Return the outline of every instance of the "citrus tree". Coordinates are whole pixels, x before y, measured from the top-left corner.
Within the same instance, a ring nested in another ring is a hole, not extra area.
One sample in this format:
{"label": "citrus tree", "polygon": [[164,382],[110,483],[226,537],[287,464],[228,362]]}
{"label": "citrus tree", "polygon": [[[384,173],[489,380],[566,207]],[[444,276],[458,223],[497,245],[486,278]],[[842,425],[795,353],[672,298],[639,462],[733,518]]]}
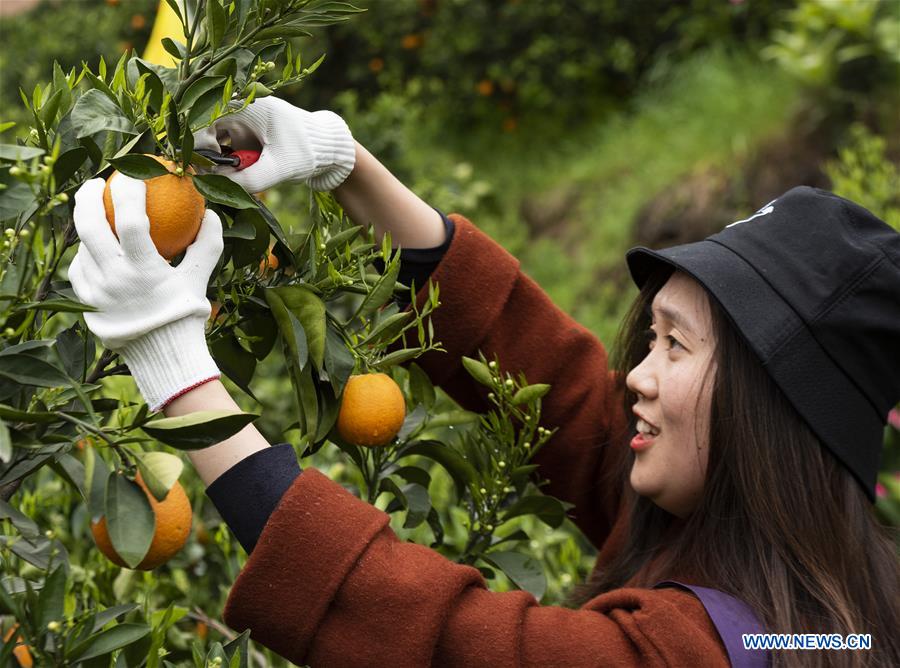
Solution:
{"label": "citrus tree", "polygon": [[[202,412],[176,418],[160,418],[133,392],[117,392],[129,369],[85,328],[81,314],[94,309],[78,301],[66,276],[78,240],[73,221],[74,193],[86,180],[119,172],[148,182],[148,212],[154,197],[173,204],[173,191],[194,193],[222,217],[225,246],[206,292],[214,307],[206,328],[210,351],[226,378],[260,404],[250,385],[262,360],[279,354],[294,392],[296,451],[305,458],[331,447],[353,469],[358,495],[373,504],[386,497],[386,513],[405,513],[404,528],[429,527],[433,548],[494,578],[495,570],[541,598],[547,585],[538,562],[513,549],[531,538],[512,521],[530,517],[557,528],[564,520],[566,504],[538,493],[530,460],[553,434],[540,425],[541,397],[550,389],[499,369],[496,360],[464,359],[468,372],[489,390],[493,409],[481,416],[449,406],[414,360],[427,351],[440,349],[429,316],[439,304],[439,288],[430,282],[424,307],[416,307],[416,286],[399,284],[400,255],[386,235],[379,244],[372,231],[350,221],[330,194],[310,193],[308,217],[300,233],[287,231],[259,199],[210,169],[213,163],[193,150],[194,133],[284,86],[305,82],[322,60],[305,65],[288,40],[307,35],[310,29],[348,19],[360,10],[343,3],[318,0],[166,0],[181,20],[184,39],[162,41],[177,65],[166,68],[125,52],[115,65],[52,70],[52,79],[20,97],[32,121],[25,140],[0,144],[0,215],[5,229],[0,254],[0,551],[3,567],[0,601],[4,632],[0,661],[45,665],[246,665],[273,661],[199,609],[173,605],[172,599],[192,591],[187,572],[223,596],[242,562],[224,527],[212,534],[196,517],[189,549],[207,550],[212,567],[184,549],[192,523],[191,505],[178,481],[184,466],[179,452],[207,447],[230,437],[259,416],[254,413]],[[430,490],[435,465],[453,481],[455,514],[434,506]],[[147,572],[177,556],[192,566],[160,579]],[[161,254],[178,264],[185,245],[165,253],[151,216],[151,234]],[[203,643],[210,626],[231,641]],[[186,640],[176,625],[192,619],[194,634]],[[174,221],[191,218],[182,208],[168,213]],[[412,308],[402,310],[395,299],[410,296]]]}

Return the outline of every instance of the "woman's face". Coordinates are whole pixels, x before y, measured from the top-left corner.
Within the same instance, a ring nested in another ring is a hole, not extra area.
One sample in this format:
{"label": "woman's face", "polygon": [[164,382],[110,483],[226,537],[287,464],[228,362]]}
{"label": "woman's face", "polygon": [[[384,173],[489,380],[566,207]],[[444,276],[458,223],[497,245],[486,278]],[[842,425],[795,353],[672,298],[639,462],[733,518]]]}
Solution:
{"label": "woman's face", "polygon": [[675,272],[653,299],[649,352],[642,362],[627,375],[627,387],[639,397],[633,408],[637,421],[638,433],[630,444],[636,455],[629,481],[635,491],[674,515],[684,518],[695,508],[702,492],[708,458],[710,401],[714,375],[713,361],[714,343],[708,298],[703,288],[686,274]]}

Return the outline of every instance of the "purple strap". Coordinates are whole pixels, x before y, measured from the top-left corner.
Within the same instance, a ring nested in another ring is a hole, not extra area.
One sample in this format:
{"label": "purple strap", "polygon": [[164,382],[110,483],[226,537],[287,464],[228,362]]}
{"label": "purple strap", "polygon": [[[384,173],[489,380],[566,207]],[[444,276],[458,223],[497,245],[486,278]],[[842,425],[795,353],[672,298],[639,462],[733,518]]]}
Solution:
{"label": "purple strap", "polygon": [[702,603],[722,639],[731,663],[735,668],[761,668],[771,665],[771,658],[768,651],[760,650],[744,650],[742,634],[749,633],[764,633],[764,628],[754,612],[746,603],[732,596],[715,589],[671,581],[664,581],[656,584],[654,588],[673,586],[691,591]]}

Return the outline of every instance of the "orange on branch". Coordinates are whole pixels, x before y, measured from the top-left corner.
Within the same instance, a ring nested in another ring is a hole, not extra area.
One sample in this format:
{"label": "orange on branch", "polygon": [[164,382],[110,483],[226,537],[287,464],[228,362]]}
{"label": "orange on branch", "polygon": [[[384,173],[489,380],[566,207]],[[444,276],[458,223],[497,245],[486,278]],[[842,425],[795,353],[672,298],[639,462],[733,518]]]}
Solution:
{"label": "orange on branch", "polygon": [[259,274],[267,274],[275,271],[279,266],[279,261],[276,255],[270,250],[268,253],[267,257],[260,261],[259,270]]}
{"label": "orange on branch", "polygon": [[[147,497],[156,519],[156,523],[152,541],[147,553],[136,569],[143,570],[151,570],[167,562],[182,549],[188,538],[192,523],[192,511],[189,500],[181,484],[176,481],[162,502],[157,501],[145,484],[139,472],[136,481]],[[124,567],[128,567],[115,550],[110,539],[105,516],[97,522],[91,522],[91,529],[95,542],[102,553],[115,564]]]}
{"label": "orange on branch", "polygon": [[[146,180],[146,209],[150,224],[150,235],[158,251],[166,260],[170,260],[183,251],[194,241],[200,228],[205,211],[206,205],[204,198],[196,189],[189,174],[179,176],[174,173]],[[119,172],[115,170],[107,181],[103,195],[104,206],[107,219],[115,234],[115,216],[110,188],[110,184]],[[175,164],[159,156],[150,155],[173,173],[176,168]]]}
{"label": "orange on branch", "polygon": [[397,383],[389,376],[383,373],[352,375],[344,388],[337,423],[338,432],[345,441],[367,447],[381,446],[388,443],[396,436],[403,424],[406,413],[405,399]]}
{"label": "orange on branch", "polygon": [[[16,660],[19,668],[32,668],[34,664],[33,659],[22,635],[18,635],[15,641],[17,644],[12,653]],[[15,633],[20,624],[16,623],[7,631],[3,638],[3,643],[8,643]]]}

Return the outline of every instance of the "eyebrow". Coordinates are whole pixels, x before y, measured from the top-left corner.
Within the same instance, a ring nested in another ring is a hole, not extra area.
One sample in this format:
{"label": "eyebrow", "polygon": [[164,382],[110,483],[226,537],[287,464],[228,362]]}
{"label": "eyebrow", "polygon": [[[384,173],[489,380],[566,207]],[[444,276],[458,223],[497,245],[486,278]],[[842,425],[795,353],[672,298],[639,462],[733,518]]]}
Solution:
{"label": "eyebrow", "polygon": [[665,306],[659,306],[655,308],[651,307],[651,319],[653,316],[653,311],[657,312],[665,319],[673,324],[679,329],[683,330],[688,334],[695,335],[695,331],[679,312]]}

